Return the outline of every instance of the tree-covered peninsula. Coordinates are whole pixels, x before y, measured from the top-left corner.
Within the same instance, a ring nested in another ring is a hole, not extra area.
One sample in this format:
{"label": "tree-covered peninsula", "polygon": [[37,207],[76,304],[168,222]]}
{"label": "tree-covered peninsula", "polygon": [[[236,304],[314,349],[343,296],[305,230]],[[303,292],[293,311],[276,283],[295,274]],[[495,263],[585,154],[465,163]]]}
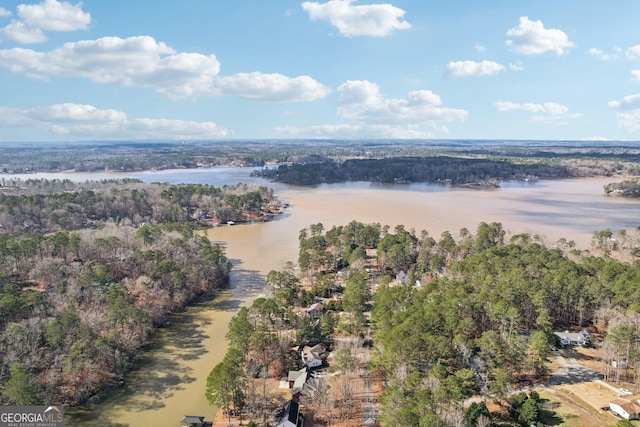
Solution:
{"label": "tree-covered peninsula", "polygon": [[[213,403],[230,408],[244,408],[249,418],[264,423],[281,404],[267,382],[298,371],[305,361],[295,354],[302,348],[320,342],[327,343],[333,355],[328,359],[328,370],[334,375],[312,374],[300,390],[292,390],[305,408],[305,416],[328,423],[351,419],[364,411],[365,399],[360,397],[362,378],[371,378],[382,391],[376,398],[382,426],[504,425],[508,426],[545,424],[549,420],[560,420],[535,392],[519,392],[520,387],[544,381],[550,369],[549,356],[560,343],[555,331],[588,330],[588,342],[601,348],[606,378],[636,381],[640,365],[638,338],[640,334],[640,263],[616,260],[631,250],[631,234],[621,233],[617,247],[611,250],[596,232],[592,251],[579,251],[572,242],[562,239],[551,248],[527,233],[509,236],[499,223],[481,223],[473,233],[466,229],[433,237],[428,232],[355,222],[326,230],[320,223],[299,231],[299,271],[291,265],[281,271],[273,271],[266,277],[270,298],[258,298],[251,307],[242,309],[229,326],[230,347],[225,360],[211,371],[206,395]],[[483,401],[495,401],[502,410],[490,412]],[[625,359],[624,369],[610,363]],[[320,303],[322,308],[314,315],[308,314]],[[368,364],[362,354],[371,355]],[[470,405],[472,396],[481,397]]]}
{"label": "tree-covered peninsula", "polygon": [[77,184],[67,181],[30,180],[6,182],[0,190],[0,370],[1,402],[5,404],[78,404],[121,382],[150,341],[155,328],[166,323],[172,313],[182,310],[197,297],[223,285],[231,268],[222,248],[197,232],[198,226],[213,221],[238,221],[265,218],[278,209],[279,203],[268,188],[239,186],[219,188],[197,185],[144,184],[134,180],[91,182]]}
{"label": "tree-covered peninsula", "polygon": [[607,196],[616,196],[630,198],[640,198],[640,181],[639,177],[634,179],[630,179],[617,183],[610,183],[604,186],[604,191]]}
{"label": "tree-covered peninsula", "polygon": [[290,184],[307,185],[353,181],[364,181],[384,183],[399,183],[420,182],[462,184],[482,184],[497,183],[504,180],[534,180],[538,178],[566,178],[572,176],[572,171],[568,166],[553,164],[521,164],[508,160],[476,159],[445,156],[436,156],[432,157],[398,157],[378,159],[351,159],[343,161],[326,160],[306,163],[283,164],[278,167],[261,169],[256,174],[265,178]]}

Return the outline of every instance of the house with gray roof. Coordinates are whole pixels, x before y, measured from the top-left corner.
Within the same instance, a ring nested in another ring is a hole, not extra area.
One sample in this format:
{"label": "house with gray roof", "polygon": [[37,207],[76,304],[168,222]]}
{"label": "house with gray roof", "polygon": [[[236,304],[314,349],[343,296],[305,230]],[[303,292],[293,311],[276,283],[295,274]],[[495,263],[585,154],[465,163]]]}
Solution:
{"label": "house with gray roof", "polygon": [[584,346],[591,338],[591,334],[585,330],[577,333],[573,333],[566,330],[563,332],[553,332],[559,338],[561,346],[576,345]]}

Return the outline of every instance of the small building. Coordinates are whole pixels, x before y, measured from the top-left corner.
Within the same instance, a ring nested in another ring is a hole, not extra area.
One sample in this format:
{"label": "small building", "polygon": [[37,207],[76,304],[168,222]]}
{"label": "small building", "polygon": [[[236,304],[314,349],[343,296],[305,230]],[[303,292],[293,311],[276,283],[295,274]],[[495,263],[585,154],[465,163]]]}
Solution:
{"label": "small building", "polygon": [[204,416],[196,416],[186,415],[181,418],[181,423],[183,427],[202,427],[204,424]]}
{"label": "small building", "polygon": [[621,397],[609,403],[609,407],[612,412],[622,418],[629,420],[640,419],[640,395],[633,395]]}
{"label": "small building", "polygon": [[300,413],[299,408],[299,403],[292,399],[286,402],[282,409],[277,413],[273,425],[275,427],[304,427],[304,416]]}
{"label": "small building", "polygon": [[315,303],[306,308],[306,314],[307,316],[315,318],[319,318],[322,314],[324,310],[324,306],[320,303]]}
{"label": "small building", "polygon": [[585,330],[577,333],[572,333],[567,330],[563,332],[553,332],[559,338],[561,346],[576,345],[585,346],[591,338],[591,334]]}
{"label": "small building", "polygon": [[321,343],[312,347],[310,346],[305,346],[302,351],[302,360],[303,364],[309,368],[313,368],[317,367],[322,366],[328,355],[326,347]]}

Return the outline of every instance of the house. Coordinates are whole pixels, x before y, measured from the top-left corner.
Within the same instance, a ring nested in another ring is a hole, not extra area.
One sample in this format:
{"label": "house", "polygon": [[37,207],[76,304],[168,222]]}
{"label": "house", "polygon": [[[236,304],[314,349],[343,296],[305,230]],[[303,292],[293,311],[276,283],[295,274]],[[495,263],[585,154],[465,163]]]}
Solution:
{"label": "house", "polygon": [[400,270],[396,275],[396,280],[398,284],[405,284],[407,280],[407,275],[404,271]]}
{"label": "house", "polygon": [[181,420],[181,424],[185,427],[202,427],[204,424],[204,416],[198,416],[184,415]]}
{"label": "house", "polygon": [[304,347],[301,354],[303,364],[308,367],[311,368],[322,366],[324,362],[328,355],[326,347],[321,343],[312,347],[308,346]]}
{"label": "house", "polygon": [[572,333],[567,330],[563,332],[553,332],[559,338],[561,346],[574,345],[578,345],[582,346],[586,345],[591,338],[591,334],[585,330],[577,333]]}
{"label": "house", "polygon": [[307,315],[311,317],[317,318],[321,316],[324,310],[324,306],[320,303],[314,303],[305,309]]}
{"label": "house", "polygon": [[317,318],[319,318],[322,314],[324,310],[324,306],[320,303],[315,303],[310,306],[306,308],[306,315],[310,317]]}
{"label": "house", "polygon": [[304,427],[304,416],[300,413],[299,408],[299,403],[293,400],[288,400],[285,404],[281,410],[277,413],[273,425],[275,427]]}
{"label": "house", "polygon": [[640,395],[633,395],[621,397],[609,403],[609,407],[612,412],[622,418],[629,420],[640,419]]}
{"label": "house", "polygon": [[308,367],[305,367],[299,370],[295,371],[289,371],[287,379],[289,388],[293,390],[298,389],[302,389],[307,380],[309,376]]}

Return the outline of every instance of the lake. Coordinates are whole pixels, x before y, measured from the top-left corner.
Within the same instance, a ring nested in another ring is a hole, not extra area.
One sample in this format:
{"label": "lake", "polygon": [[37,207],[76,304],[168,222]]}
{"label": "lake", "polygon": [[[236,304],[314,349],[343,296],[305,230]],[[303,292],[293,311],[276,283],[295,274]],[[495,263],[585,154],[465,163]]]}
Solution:
{"label": "lake", "polygon": [[203,415],[210,421],[214,415],[204,396],[206,378],[213,366],[221,361],[226,351],[225,337],[229,320],[241,306],[249,304],[262,290],[264,277],[271,269],[281,269],[287,261],[297,261],[299,231],[311,224],[322,223],[328,228],[355,220],[366,223],[376,222],[393,227],[402,223],[407,229],[426,230],[437,240],[446,229],[455,237],[463,226],[473,232],[481,221],[502,223],[508,234],[528,233],[538,236],[550,245],[562,237],[576,242],[579,249],[588,249],[593,232],[609,228],[615,233],[621,228],[635,231],[639,225],[640,201],[604,197],[603,185],[622,179],[592,178],[551,181],[503,183],[501,189],[479,190],[431,184],[404,184],[384,185],[359,182],[302,187],[271,183],[250,176],[251,168],[216,167],[191,170],[157,171],[121,174],[115,173],[72,173],[24,175],[20,178],[66,178],[76,181],[124,177],[138,178],[146,182],[197,183],[219,186],[241,182],[271,185],[278,196],[290,204],[283,214],[271,222],[217,227],[207,231],[209,238],[223,244],[234,265],[228,289],[221,290],[215,297],[201,299],[198,303],[172,318],[172,326],[159,330],[152,348],[139,361],[137,369],[128,376],[124,386],[100,403],[67,411],[66,423],[70,426],[178,426],[182,415]]}

